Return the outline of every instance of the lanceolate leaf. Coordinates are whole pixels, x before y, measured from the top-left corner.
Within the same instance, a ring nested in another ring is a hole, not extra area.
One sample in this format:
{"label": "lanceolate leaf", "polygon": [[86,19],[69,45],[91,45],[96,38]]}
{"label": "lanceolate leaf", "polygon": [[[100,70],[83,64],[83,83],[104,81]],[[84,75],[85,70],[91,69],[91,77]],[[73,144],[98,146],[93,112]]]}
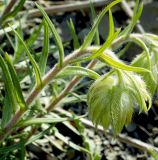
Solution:
{"label": "lanceolate leaf", "polygon": [[1,128],[2,127],[3,129],[9,120],[10,120],[13,113],[12,102],[10,101],[8,93],[6,91],[6,94],[4,100],[2,112]]}
{"label": "lanceolate leaf", "polygon": [[60,117],[56,118],[58,117],[52,118],[34,118],[27,120],[25,120],[19,123],[20,126],[24,126],[37,124],[48,123],[60,123],[66,121],[73,120],[81,118],[83,118],[85,115],[81,116],[80,116],[73,118],[62,118]]}
{"label": "lanceolate leaf", "polygon": [[73,44],[74,48],[75,49],[79,48],[80,44],[79,43],[78,37],[75,30],[74,25],[72,21],[72,19],[70,19],[70,22],[69,20],[68,25],[70,29],[73,40]]}
{"label": "lanceolate leaf", "polygon": [[128,36],[132,31],[137,22],[141,15],[143,8],[143,3],[140,4],[140,8],[139,5],[139,0],[137,0],[135,6],[134,10],[134,14],[130,23],[121,33],[120,35],[124,35]]}
{"label": "lanceolate leaf", "polygon": [[108,12],[109,9],[115,5],[121,2],[123,0],[116,0],[114,1],[107,6],[106,7],[99,15],[97,19],[92,27],[91,31],[89,32],[84,41],[84,42],[81,47],[81,50],[83,50],[90,45],[96,32],[96,31],[101,20],[105,14],[107,12]]}
{"label": "lanceolate leaf", "polygon": [[[92,20],[92,24],[94,24],[97,17],[95,9],[93,4],[91,0],[90,1],[90,6],[92,18],[91,22]],[[99,33],[98,29],[96,29],[95,38],[94,36],[94,41],[95,45],[99,45],[100,44],[100,40]]]}
{"label": "lanceolate leaf", "polygon": [[101,76],[94,71],[83,67],[77,66],[69,66],[67,67],[56,76],[56,78],[61,78],[67,76],[73,76],[77,75],[82,76],[87,76],[93,78],[91,79],[96,79],[100,77]]}
{"label": "lanceolate leaf", "polygon": [[22,92],[18,78],[15,70],[8,54],[6,52],[5,54],[5,58],[7,62],[8,67],[10,72],[10,74],[12,78],[12,80],[14,84],[14,89],[15,91],[14,90],[17,100],[17,101],[21,109],[25,109],[27,108],[26,105]]}
{"label": "lanceolate leaf", "polygon": [[43,76],[45,72],[48,55],[49,49],[49,30],[48,25],[44,19],[44,23],[43,21],[44,25],[44,42],[43,46],[42,55],[41,55],[39,64],[41,73],[42,75]]}
{"label": "lanceolate leaf", "polygon": [[[143,3],[141,3],[136,15],[135,21],[136,23],[137,19],[138,21],[142,13],[143,9]],[[138,0],[138,4],[139,4],[139,0]]]}
{"label": "lanceolate leaf", "polygon": [[36,62],[30,52],[26,44],[21,37],[17,32],[17,30],[16,32],[13,28],[13,31],[16,35],[22,44],[27,55],[30,61],[31,62],[35,72],[36,80],[37,85],[43,85],[41,83],[41,79],[40,72],[39,68]]}
{"label": "lanceolate leaf", "polygon": [[[14,37],[15,41],[15,50],[14,55],[13,62],[15,65],[18,61],[19,63],[20,58],[22,57],[23,51],[23,47],[21,41],[17,38],[16,34]],[[23,37],[23,35],[21,25],[21,21],[19,21],[19,26],[16,30],[21,37]]]}
{"label": "lanceolate leaf", "polygon": [[118,29],[112,36],[107,39],[107,41],[105,41],[105,42],[98,50],[94,49],[92,54],[89,56],[82,57],[76,58],[77,59],[73,60],[73,63],[76,62],[86,61],[91,60],[100,56],[100,54],[101,54],[106,50],[104,49],[110,48],[110,46],[113,41],[118,35],[120,31],[120,29]]}
{"label": "lanceolate leaf", "polygon": [[142,46],[142,50],[143,48],[146,53],[146,55],[148,62],[148,69],[151,70],[151,68],[150,55],[149,50],[144,42],[140,39],[136,37],[132,37],[132,41],[133,41],[139,45],[141,48]]}
{"label": "lanceolate leaf", "polygon": [[130,66],[123,63],[115,60],[109,56],[103,53],[101,54],[100,55],[101,60],[105,61],[106,63],[115,68],[118,68],[124,70],[136,72],[150,72],[150,71],[144,68]]}
{"label": "lanceolate leaf", "polygon": [[43,25],[42,21],[38,26],[38,27],[34,29],[34,30],[31,34],[26,43],[28,46],[32,46],[32,45],[37,39],[41,31]]}
{"label": "lanceolate leaf", "polygon": [[51,123],[59,123],[64,121],[68,121],[70,119],[68,118],[33,118],[28,120],[27,120],[20,123],[19,125],[24,126],[32,125],[36,124]]}
{"label": "lanceolate leaf", "polygon": [[114,33],[114,28],[115,30],[114,26],[114,23],[112,13],[110,9],[109,10],[109,33],[108,37],[111,37]]}
{"label": "lanceolate leaf", "polygon": [[[2,117],[3,115],[2,120],[2,129],[4,126],[8,121],[11,117],[12,110],[13,111],[15,112],[17,108],[16,105],[16,97],[14,95],[14,88],[10,73],[9,72],[9,71],[5,62],[1,55],[0,56],[0,66],[2,69],[5,85],[5,99],[4,106],[2,107],[6,107],[8,107],[4,109],[4,108],[3,109],[3,112],[4,110]],[[7,112],[9,113],[6,113]]]}
{"label": "lanceolate leaf", "polygon": [[59,65],[62,66],[64,57],[64,50],[62,42],[60,37],[56,30],[54,25],[44,10],[41,6],[36,3],[35,3],[38,8],[45,19],[53,35],[57,46],[59,51]]}
{"label": "lanceolate leaf", "polygon": [[110,38],[109,36],[106,42],[105,40],[105,43],[101,46],[103,47],[99,47],[101,48],[95,53],[90,56],[90,58],[93,58],[91,59],[98,57],[99,57],[99,55],[105,51],[105,49],[109,48],[114,39],[117,37],[120,32],[120,29],[118,29]]}

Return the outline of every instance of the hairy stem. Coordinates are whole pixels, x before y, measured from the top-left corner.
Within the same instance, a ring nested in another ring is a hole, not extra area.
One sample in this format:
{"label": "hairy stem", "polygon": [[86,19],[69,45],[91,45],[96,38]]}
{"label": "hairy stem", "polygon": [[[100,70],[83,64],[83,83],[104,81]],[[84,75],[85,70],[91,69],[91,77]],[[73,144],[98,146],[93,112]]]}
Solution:
{"label": "hairy stem", "polygon": [[[53,110],[61,101],[66,95],[67,97],[67,95],[81,79],[81,77],[79,76],[74,76],[74,77],[69,83],[64,90],[60,93],[58,97],[49,104],[46,108],[47,112],[49,112]],[[87,66],[88,69],[92,69],[95,65],[97,62],[96,60],[92,60]],[[36,131],[38,127],[33,127],[30,134],[28,135],[27,139],[29,139]],[[43,115],[41,114],[39,115],[37,116],[40,117]]]}
{"label": "hairy stem", "polygon": [[[94,50],[100,49],[99,48],[99,46],[91,46],[93,47],[89,47],[85,50],[83,50],[81,51],[80,49],[76,50],[72,53],[67,56],[64,60],[62,68],[61,66],[60,68],[57,64],[43,77],[42,82],[42,86],[40,86],[36,85],[31,92],[27,98],[26,101],[27,106],[30,106],[35,99],[46,85],[50,83],[55,76],[65,67],[73,60],[78,57],[80,57],[80,56],[88,53],[92,54]],[[25,112],[26,111],[20,110],[18,110],[9,122],[8,122],[3,131],[4,131],[5,134],[0,135],[0,140],[4,139],[6,135],[8,135],[12,130],[15,125],[20,119]],[[64,98],[67,93],[67,91],[71,90],[73,85],[75,85],[79,79],[78,77],[75,77],[63,92],[61,92],[60,97],[57,98],[59,99],[55,99],[47,108],[48,111],[52,110],[59,102],[60,100]],[[128,40],[123,36],[120,37],[114,41],[111,47],[112,48],[119,48],[117,47],[121,45]],[[138,36],[140,35],[135,34]],[[130,40],[130,37],[129,38]]]}
{"label": "hairy stem", "polygon": [[[70,82],[65,89],[61,92],[59,96],[49,104],[50,105],[46,107],[46,110],[49,112],[53,110],[65,96],[71,91],[76,84],[80,81],[81,77],[79,76],[75,76]],[[94,67],[94,65],[98,62],[96,60],[92,60],[88,65],[87,68],[90,69]]]}
{"label": "hairy stem", "polygon": [[12,130],[14,125],[18,122],[20,117],[23,115],[24,111],[25,110],[18,110],[9,122],[4,129],[3,134],[0,135],[0,141],[1,141],[10,133],[11,133]]}
{"label": "hairy stem", "polygon": [[[42,82],[42,86],[40,86],[36,85],[27,98],[26,101],[27,106],[30,106],[31,104],[42,90],[47,84],[51,82],[51,81],[57,74],[58,73],[66,66],[68,65],[71,60],[81,55],[82,54],[86,53],[85,51],[83,52],[82,50],[82,52],[79,50],[74,51],[72,54],[71,54],[67,56],[64,60],[63,65],[64,66],[60,67],[57,65],[56,65],[43,77]],[[15,125],[20,119],[25,112],[24,110],[18,110],[8,123],[6,125],[3,130],[3,134],[0,135],[0,141],[2,141],[12,130]]]}
{"label": "hairy stem", "polygon": [[[29,107],[31,104],[46,85],[50,83],[53,78],[65,67],[69,64],[70,61],[82,55],[87,53],[87,52],[89,53],[92,48],[87,49],[89,50],[80,51],[79,49],[74,51],[73,53],[69,55],[64,59],[63,66],[61,67],[60,68],[57,64],[43,77],[42,82],[42,86],[40,86],[36,85],[33,89],[29,95],[26,100],[26,103]],[[1,134],[0,137],[0,141],[1,141],[10,133],[11,133],[12,130],[15,125],[20,119],[25,112],[26,111],[20,110],[19,109],[7,124],[4,128],[2,132],[6,134]]]}
{"label": "hairy stem", "polygon": [[45,86],[50,83],[53,78],[66,66],[70,63],[69,62],[77,57],[78,57],[82,54],[86,54],[82,51],[82,52],[79,50],[77,50],[75,51],[71,54],[66,57],[63,63],[63,66],[61,67],[57,66],[59,65],[57,64],[46,74],[42,80],[42,86],[35,86],[35,87],[29,95],[26,100],[27,105],[29,106],[38,95]]}

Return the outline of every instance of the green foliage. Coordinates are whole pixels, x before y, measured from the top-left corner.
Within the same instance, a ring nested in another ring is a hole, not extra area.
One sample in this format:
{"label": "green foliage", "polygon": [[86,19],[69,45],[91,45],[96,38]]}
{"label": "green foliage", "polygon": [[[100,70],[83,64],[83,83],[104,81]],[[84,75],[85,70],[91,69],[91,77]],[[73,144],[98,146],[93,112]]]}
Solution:
{"label": "green foliage", "polygon": [[42,54],[40,58],[39,64],[41,73],[41,75],[44,75],[47,61],[49,49],[49,30],[47,22],[44,20],[43,24],[44,22],[44,40],[43,47],[44,45],[42,52]]}
{"label": "green foliage", "polygon": [[18,33],[18,32],[13,29],[13,31],[18,38],[21,43],[22,44],[25,51],[29,59],[32,64],[35,71],[35,73],[36,81],[37,85],[41,86],[42,85],[41,82],[41,78],[40,71],[38,65],[30,52],[26,44],[23,40],[22,38]]}
{"label": "green foliage", "polygon": [[139,0],[137,0],[134,8],[134,13],[131,21],[127,27],[122,31],[120,35],[126,35],[128,37],[130,33],[131,33],[133,29],[140,17],[142,13],[143,7],[143,3],[140,4],[140,8],[139,5]]}
{"label": "green foliage", "polygon": [[14,87],[17,100],[17,102],[22,110],[24,110],[28,107],[27,106],[22,93],[22,89],[21,89],[17,74],[15,70],[12,62],[8,54],[6,52],[5,54],[5,58],[7,62],[8,68],[10,72],[12,79],[13,83],[15,87]]}
{"label": "green foliage", "polygon": [[56,30],[54,25],[51,20],[50,20],[48,16],[42,7],[40,6],[36,3],[36,5],[40,11],[41,13],[44,17],[44,18],[48,25],[53,35],[57,46],[59,51],[59,62],[60,68],[62,66],[63,62],[64,54],[64,50],[63,45],[61,39]]}
{"label": "green foliage", "polygon": [[80,46],[77,34],[76,33],[74,25],[72,19],[70,19],[70,22],[69,20],[68,25],[70,29],[73,40],[73,43],[74,49],[78,49]]}
{"label": "green foliage", "polygon": [[104,8],[103,10],[99,15],[96,20],[95,20],[91,30],[90,31],[86,37],[83,44],[82,43],[81,50],[83,50],[88,47],[91,43],[95,34],[99,24],[101,20],[105,14],[105,13],[109,11],[109,9],[113,7],[115,5],[121,2],[123,0],[116,0],[111,3],[106,7],[105,6],[105,10]]}
{"label": "green foliage", "polygon": [[11,117],[13,112],[16,112],[17,108],[16,103],[16,97],[14,95],[14,87],[12,79],[6,63],[0,54],[0,64],[3,74],[3,76],[5,84],[4,83],[5,87],[5,96],[4,101],[3,112],[1,124],[2,129],[8,121],[9,121]]}
{"label": "green foliage", "polygon": [[151,156],[156,160],[158,160],[158,155],[157,151],[153,150],[155,149],[150,148],[146,151],[148,151],[148,154],[149,152]]}
{"label": "green foliage", "polygon": [[[141,15],[143,7],[143,3],[139,4],[139,0],[137,0],[134,10],[134,14],[130,23],[122,32],[120,28],[116,30],[111,9],[112,7],[121,2],[121,0],[115,0],[103,9],[101,13],[97,16],[92,3],[90,4],[92,15],[93,24],[91,29],[85,38],[84,42],[80,44],[75,28],[71,19],[68,23],[73,41],[74,51],[64,58],[64,46],[55,26],[50,19],[43,8],[36,3],[36,5],[43,17],[38,27],[35,27],[31,35],[26,40],[22,28],[13,29],[13,27],[9,27],[9,33],[11,28],[14,34],[12,35],[4,30],[9,42],[14,50],[14,55],[9,55],[1,49],[0,62],[1,74],[0,78],[1,90],[5,91],[5,95],[1,97],[0,101],[2,105],[2,117],[0,120],[0,140],[2,140],[0,151],[0,157],[8,158],[16,149],[24,159],[25,153],[25,147],[30,144],[41,138],[50,132],[57,138],[63,141],[63,143],[76,150],[85,153],[88,159],[93,160],[101,160],[100,152],[94,149],[94,144],[86,135],[84,126],[80,122],[80,117],[72,116],[64,117],[50,111],[59,105],[83,102],[87,101],[88,107],[88,113],[95,126],[102,125],[106,131],[111,124],[114,136],[121,132],[124,126],[130,123],[136,108],[139,108],[139,113],[148,112],[152,105],[152,97],[157,94],[158,82],[158,36],[151,34],[132,34],[133,29]],[[82,137],[84,148],[70,141],[59,132],[55,125],[57,123],[62,123],[76,134]],[[128,64],[117,57],[126,53],[131,42],[142,48],[142,52]],[[106,41],[100,44],[98,28],[100,22],[106,13],[108,13],[109,19],[109,32]],[[25,1],[21,0],[15,8],[1,19],[3,23],[10,18],[12,18],[19,12]],[[58,62],[51,68],[47,64],[49,52],[59,51]],[[77,89],[81,86],[87,88],[90,79],[86,79],[87,84],[80,80],[85,77],[88,77],[95,81],[90,87],[87,94],[80,94]],[[44,34],[42,48],[41,52],[37,53],[34,47],[43,29]],[[100,76],[98,70],[106,66],[108,68],[105,74]],[[120,49],[123,43],[128,45],[117,54],[115,54],[115,49]],[[55,47],[49,41],[51,32],[55,41]],[[34,135],[30,135],[39,127],[41,127],[41,132]],[[53,144],[64,152],[66,149],[61,149],[57,144]],[[71,125],[68,121],[72,121],[75,125]],[[4,50],[7,44],[2,44]],[[155,152],[151,152],[155,158]],[[76,125],[78,130],[74,126]]]}
{"label": "green foliage", "polygon": [[85,67],[75,66],[69,66],[67,67],[56,76],[56,78],[63,78],[67,76],[73,76],[77,75],[82,76],[87,76],[93,79],[97,79],[100,75],[94,71],[89,69],[83,68]]}

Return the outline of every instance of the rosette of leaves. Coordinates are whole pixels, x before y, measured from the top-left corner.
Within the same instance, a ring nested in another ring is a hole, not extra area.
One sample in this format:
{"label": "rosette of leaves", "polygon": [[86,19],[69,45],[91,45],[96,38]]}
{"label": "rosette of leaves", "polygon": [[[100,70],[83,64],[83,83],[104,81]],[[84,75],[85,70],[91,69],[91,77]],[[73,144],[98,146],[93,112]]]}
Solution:
{"label": "rosette of leaves", "polygon": [[108,129],[108,128],[111,123],[114,135],[116,135],[122,131],[123,127],[131,122],[133,113],[135,107],[139,106],[141,112],[145,111],[143,112],[147,113],[148,110],[151,106],[151,98],[149,93],[147,90],[145,82],[142,80],[140,76],[132,72],[122,71],[118,70],[114,71],[114,70],[104,75],[99,78],[93,83],[88,92],[87,102],[88,104],[89,111],[89,115],[92,121],[96,126],[100,124],[105,128],[103,129]]}

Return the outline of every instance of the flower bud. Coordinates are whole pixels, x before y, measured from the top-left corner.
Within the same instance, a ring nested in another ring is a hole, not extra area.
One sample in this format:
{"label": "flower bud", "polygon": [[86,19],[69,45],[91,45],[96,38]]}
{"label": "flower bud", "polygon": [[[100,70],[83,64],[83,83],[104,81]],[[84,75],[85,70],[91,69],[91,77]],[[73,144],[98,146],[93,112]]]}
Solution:
{"label": "flower bud", "polygon": [[[89,115],[92,121],[96,126],[99,124],[103,126],[105,130],[106,129],[108,128],[111,123],[112,127],[113,130],[114,134],[115,135],[121,132],[124,126],[130,123],[132,118],[133,112],[136,105],[136,104],[140,106],[140,112],[143,111],[147,112],[151,105],[151,99],[149,93],[147,92],[145,83],[141,78],[141,77],[131,72],[119,71],[118,72],[114,72],[111,74],[107,74],[99,78],[93,83],[88,92],[87,102],[89,111]],[[149,108],[146,104],[147,101],[149,104]]]}

